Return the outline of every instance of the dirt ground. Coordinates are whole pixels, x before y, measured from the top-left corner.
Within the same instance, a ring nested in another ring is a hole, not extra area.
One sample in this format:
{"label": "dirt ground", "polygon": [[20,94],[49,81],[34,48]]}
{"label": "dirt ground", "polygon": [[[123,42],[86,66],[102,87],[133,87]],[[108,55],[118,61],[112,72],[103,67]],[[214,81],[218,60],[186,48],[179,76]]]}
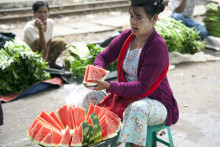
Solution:
{"label": "dirt ground", "polygon": [[[220,146],[220,89],[220,61],[214,61],[212,62],[190,63],[184,63],[176,65],[175,68],[168,72],[168,78],[179,106],[180,114],[179,122],[171,127],[172,136],[174,141],[175,147],[216,147]],[[0,127],[0,147],[38,147],[34,143],[28,140],[26,133],[29,126],[38,115],[44,110],[49,113],[49,112],[54,111],[64,104],[70,104],[80,100],[89,91],[80,84],[75,83],[71,84],[64,84],[59,88],[51,88],[42,92],[10,102],[2,104],[4,115],[4,125]],[[111,35],[116,30],[99,33],[93,33],[80,35],[66,36],[65,38],[69,44],[74,39],[89,42],[93,42],[98,41]],[[220,57],[220,52],[208,50],[204,50],[205,53]],[[167,139],[167,134],[163,134],[161,138]],[[157,146],[164,146],[160,144]],[[120,147],[124,146],[123,143]],[[17,27],[19,27],[19,23]],[[22,28],[21,24],[20,28]]]}

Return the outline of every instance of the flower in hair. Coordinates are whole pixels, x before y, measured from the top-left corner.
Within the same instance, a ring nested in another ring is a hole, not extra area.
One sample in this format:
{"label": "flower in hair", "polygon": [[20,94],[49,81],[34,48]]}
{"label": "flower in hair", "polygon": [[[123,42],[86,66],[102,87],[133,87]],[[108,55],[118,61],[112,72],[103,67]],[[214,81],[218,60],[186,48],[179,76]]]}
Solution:
{"label": "flower in hair", "polygon": [[152,4],[156,6],[157,5],[157,1],[156,1]]}

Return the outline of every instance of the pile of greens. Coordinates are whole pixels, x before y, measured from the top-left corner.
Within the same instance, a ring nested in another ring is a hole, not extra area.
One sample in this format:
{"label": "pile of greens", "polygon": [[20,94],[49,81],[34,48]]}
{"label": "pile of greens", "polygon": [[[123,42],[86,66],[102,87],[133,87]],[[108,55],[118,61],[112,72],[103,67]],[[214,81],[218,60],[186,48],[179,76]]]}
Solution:
{"label": "pile of greens", "polygon": [[210,4],[206,5],[206,10],[204,22],[207,29],[210,35],[217,37],[220,37],[220,12],[218,10],[218,5],[214,3],[208,3]]}
{"label": "pile of greens", "polygon": [[155,26],[156,29],[158,33],[162,36],[166,43],[168,47],[169,52],[176,51],[183,54],[187,53],[192,54],[193,54],[203,49],[205,46],[204,42],[202,42],[200,38],[199,33],[194,30],[194,28],[190,28],[181,23],[181,22],[169,17],[165,17],[167,18],[159,18]]}
{"label": "pile of greens", "polygon": [[24,42],[17,38],[16,38],[12,41],[7,41],[4,46],[4,47],[0,49],[0,95],[7,95],[17,93],[19,93],[28,88],[32,85],[36,83],[44,80],[48,78],[50,78],[50,74],[44,71],[43,72],[43,68],[47,68],[46,63],[43,59],[41,55],[33,52]]}
{"label": "pile of greens", "polygon": [[[87,44],[86,47],[80,46],[69,45],[68,48],[69,51],[66,53],[63,59],[64,61],[64,68],[72,73],[75,78],[82,79],[84,76],[87,64],[88,65],[93,65],[96,57],[100,52],[104,50],[104,48],[103,48],[98,45],[91,44]],[[107,69],[108,70],[113,71],[117,69],[117,63],[116,61],[109,65]]]}

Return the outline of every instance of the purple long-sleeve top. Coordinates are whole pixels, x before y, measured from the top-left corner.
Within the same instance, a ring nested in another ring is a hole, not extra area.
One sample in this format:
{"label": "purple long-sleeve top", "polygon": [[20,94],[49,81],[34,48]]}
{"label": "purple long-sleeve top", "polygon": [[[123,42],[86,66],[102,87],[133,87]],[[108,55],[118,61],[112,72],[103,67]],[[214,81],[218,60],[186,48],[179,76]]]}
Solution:
{"label": "purple long-sleeve top", "polygon": [[[117,94],[119,96],[138,96],[144,94],[152,86],[155,81],[161,74],[169,62],[169,54],[167,46],[165,42],[161,36],[154,30],[153,32],[144,46],[141,51],[138,64],[137,79],[136,81],[128,82],[120,82],[110,81],[110,87],[107,91],[111,93]],[[158,88],[148,97],[159,101],[166,107],[167,111],[167,116],[165,124],[169,126],[176,123],[179,117],[178,105],[174,97],[168,81],[167,76],[165,76]],[[118,58],[121,49],[124,43],[128,37],[131,33],[131,29],[127,29],[113,40],[111,42],[109,46],[96,57],[94,64],[96,66],[106,69],[109,64],[110,64]]]}

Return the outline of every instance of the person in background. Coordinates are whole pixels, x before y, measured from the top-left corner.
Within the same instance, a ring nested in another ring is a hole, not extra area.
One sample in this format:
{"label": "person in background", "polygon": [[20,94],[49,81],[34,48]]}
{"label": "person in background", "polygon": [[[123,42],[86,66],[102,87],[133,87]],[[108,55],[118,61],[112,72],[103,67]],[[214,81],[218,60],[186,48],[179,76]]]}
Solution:
{"label": "person in background", "polygon": [[50,68],[59,68],[59,66],[57,66],[55,62],[57,58],[65,48],[66,44],[64,40],[60,38],[53,40],[52,37],[53,32],[54,24],[53,20],[48,18],[50,14],[49,10],[49,6],[47,2],[41,1],[36,1],[32,6],[33,14],[35,18],[35,19],[27,23],[24,29],[24,40],[30,47],[34,52],[42,53],[43,57],[48,64]]}
{"label": "person in background", "polygon": [[138,147],[146,145],[147,126],[156,125],[164,123],[168,126],[177,122],[179,115],[178,106],[171,89],[166,75],[169,67],[169,54],[167,46],[164,40],[157,32],[154,26],[158,19],[159,13],[163,11],[165,7],[161,0],[131,0],[131,5],[129,9],[131,28],[125,30],[121,34],[111,41],[110,45],[103,51],[99,54],[95,60],[94,65],[100,68],[106,69],[108,65],[117,60],[118,81],[101,81],[94,79],[94,81],[99,85],[90,89],[94,90],[86,95],[82,103],[81,107],[88,109],[90,103],[96,105],[105,107],[119,116],[123,121],[122,127],[119,135],[118,142],[125,142],[129,143],[131,147]]}
{"label": "person in background", "polygon": [[174,18],[174,19],[182,21],[183,24],[190,28],[191,28],[195,27],[196,31],[200,33],[199,34],[201,38],[201,40],[203,40],[209,35],[207,30],[203,25],[196,21],[192,19],[192,17],[195,5],[196,5],[196,1],[194,0],[169,0],[168,6],[171,13],[170,17]]}

